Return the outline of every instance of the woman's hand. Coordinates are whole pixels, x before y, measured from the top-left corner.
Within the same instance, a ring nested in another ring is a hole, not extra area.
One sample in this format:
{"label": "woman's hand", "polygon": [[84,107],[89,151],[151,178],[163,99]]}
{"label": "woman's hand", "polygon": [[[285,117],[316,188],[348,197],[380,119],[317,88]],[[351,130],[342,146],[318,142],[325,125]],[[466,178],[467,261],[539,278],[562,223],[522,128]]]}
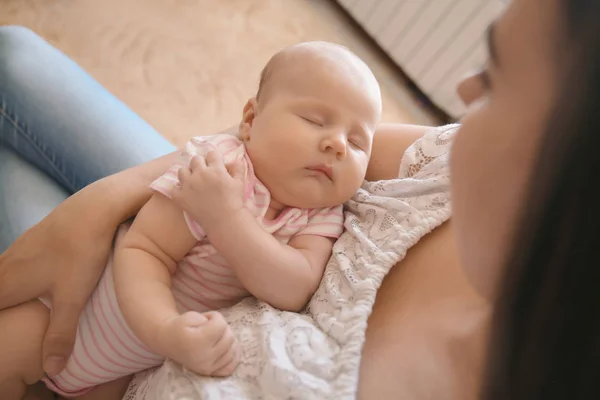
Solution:
{"label": "woman's hand", "polygon": [[63,369],[73,347],[79,316],[105,267],[112,245],[114,234],[120,223],[134,216],[151,197],[150,183],[174,164],[178,156],[178,151],[102,179],[86,187],[66,200],[44,219],[21,236],[0,257],[0,310],[39,297],[45,297],[52,301],[53,307],[43,346],[44,369],[49,374],[56,374]]}
{"label": "woman's hand", "polygon": [[53,306],[49,326],[44,339],[43,348],[44,370],[50,374],[56,374],[62,370],[72,350],[79,317],[105,266],[112,242],[112,232],[100,230],[80,215],[70,207],[64,207],[65,202],[39,223],[28,230],[11,245],[0,257],[0,310],[39,297],[44,297],[51,300]]}

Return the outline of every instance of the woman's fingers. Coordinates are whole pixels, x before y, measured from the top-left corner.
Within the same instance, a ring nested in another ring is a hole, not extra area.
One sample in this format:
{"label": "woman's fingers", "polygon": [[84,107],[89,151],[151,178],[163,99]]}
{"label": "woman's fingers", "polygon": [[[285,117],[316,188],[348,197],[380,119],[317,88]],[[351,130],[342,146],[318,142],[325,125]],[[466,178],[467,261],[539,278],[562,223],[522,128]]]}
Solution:
{"label": "woman's fingers", "polygon": [[46,274],[51,271],[51,267],[41,272],[38,264],[31,262],[25,257],[21,257],[9,248],[6,252],[0,255],[0,310],[9,307],[25,302],[38,297],[46,290],[48,282]]}
{"label": "woman's fingers", "polygon": [[74,300],[70,295],[60,296],[58,295],[53,298],[52,307],[49,325],[44,338],[43,349],[43,362],[44,370],[50,375],[58,374],[64,368],[73,348],[76,335],[79,318],[85,304]]}
{"label": "woman's fingers", "polygon": [[[62,265],[61,271],[55,271],[56,276],[52,291],[52,307],[49,325],[44,338],[43,353],[44,369],[49,374],[56,374],[62,370],[72,351],[76,335],[80,315],[84,308],[106,265],[108,254],[112,247],[110,242],[98,242],[91,248],[71,249],[69,253],[70,257],[60,258]],[[81,265],[86,265],[85,269],[81,270]]]}

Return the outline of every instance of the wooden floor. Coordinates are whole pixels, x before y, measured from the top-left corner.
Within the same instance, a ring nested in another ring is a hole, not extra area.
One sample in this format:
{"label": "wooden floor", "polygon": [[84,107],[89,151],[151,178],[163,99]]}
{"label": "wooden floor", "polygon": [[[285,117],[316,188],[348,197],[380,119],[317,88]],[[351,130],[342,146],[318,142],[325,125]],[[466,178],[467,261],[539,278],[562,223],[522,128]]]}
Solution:
{"label": "wooden floor", "polygon": [[326,40],[346,44],[372,66],[384,89],[384,120],[412,123],[431,123],[427,114],[417,106],[405,89],[401,78],[377,49],[331,0],[10,0],[0,0],[0,25],[19,24],[29,27],[65,52],[170,140],[179,145],[191,136],[210,133],[238,123],[244,102],[256,91],[259,72],[272,54],[287,45],[310,40]]}

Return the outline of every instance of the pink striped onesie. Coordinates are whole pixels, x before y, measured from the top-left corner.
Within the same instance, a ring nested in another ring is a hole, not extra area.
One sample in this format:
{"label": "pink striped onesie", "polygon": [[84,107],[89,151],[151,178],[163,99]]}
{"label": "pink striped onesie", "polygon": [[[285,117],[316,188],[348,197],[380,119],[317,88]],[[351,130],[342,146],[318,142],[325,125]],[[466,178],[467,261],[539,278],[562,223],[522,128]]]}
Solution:
{"label": "pink striped onesie", "polygon": [[[84,394],[94,386],[162,364],[165,358],[151,352],[129,329],[119,309],[112,280],[112,263],[110,259],[106,269],[80,318],[74,350],[65,370],[59,375],[44,378],[44,382],[52,390],[64,396],[70,397]],[[256,217],[259,224],[282,243],[286,244],[295,235],[309,234],[337,238],[341,235],[343,228],[342,206],[320,209],[308,209],[286,208],[275,220],[269,221],[264,218],[270,203],[270,194],[265,186],[254,175],[253,168],[243,143],[230,134],[194,138],[187,143],[178,161],[169,171],[152,183],[151,188],[169,197],[174,186],[178,184],[177,171],[183,166],[188,166],[193,155],[205,155],[211,149],[221,153],[226,163],[236,160],[243,162],[246,168],[246,189],[244,195],[244,204]],[[191,232],[198,241],[189,253],[178,264],[172,279],[172,291],[180,311],[194,310],[200,312],[219,309],[234,305],[249,294],[222,257],[209,242],[200,226],[184,213],[187,224]],[[117,235],[117,240],[128,230],[124,225]]]}

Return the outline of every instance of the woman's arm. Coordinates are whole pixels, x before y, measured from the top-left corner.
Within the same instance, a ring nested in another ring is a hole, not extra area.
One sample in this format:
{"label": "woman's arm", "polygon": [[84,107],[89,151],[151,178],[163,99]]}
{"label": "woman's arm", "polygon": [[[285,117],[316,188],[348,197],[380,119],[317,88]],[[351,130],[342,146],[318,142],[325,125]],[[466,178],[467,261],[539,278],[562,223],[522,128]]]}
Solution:
{"label": "woman's arm", "polygon": [[152,197],[148,185],[173,164],[177,154],[173,153],[160,158],[102,179],[86,187],[62,203],[45,218],[22,235],[0,256],[0,310],[42,296],[52,299],[53,310],[44,343],[44,368],[49,373],[57,373],[62,369],[72,350],[79,315],[105,267],[115,231],[119,224],[134,215]]}
{"label": "woman's arm", "polygon": [[380,124],[374,136],[373,148],[366,176],[366,180],[371,181],[383,180],[397,178],[399,171],[401,160],[407,148],[426,133],[431,128],[426,126],[399,124],[388,124]]}
{"label": "woman's arm", "polygon": [[[105,202],[109,217],[107,222],[109,226],[106,226],[113,232],[120,223],[134,216],[151,197],[153,193],[149,187],[150,183],[168,170],[175,162],[179,152],[177,151],[154,160],[107,177],[91,185],[90,188],[94,185],[99,185],[94,190],[99,193],[102,191]],[[100,201],[89,196],[89,199],[85,199],[80,202],[83,208],[90,209],[90,203],[100,203]]]}

